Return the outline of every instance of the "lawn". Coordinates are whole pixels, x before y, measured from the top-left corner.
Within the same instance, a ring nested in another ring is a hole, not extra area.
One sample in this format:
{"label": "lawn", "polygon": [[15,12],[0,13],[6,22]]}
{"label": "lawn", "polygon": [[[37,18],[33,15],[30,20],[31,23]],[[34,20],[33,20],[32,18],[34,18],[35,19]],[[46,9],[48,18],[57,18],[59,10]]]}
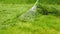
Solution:
{"label": "lawn", "polygon": [[[0,34],[60,34],[60,16],[53,15],[51,14],[47,15],[43,15],[39,13],[38,12],[37,10],[35,17],[33,18],[35,19],[33,19],[29,21],[23,21],[19,20],[22,19],[18,17],[23,14],[33,6],[33,4],[1,4],[0,2]],[[41,4],[44,6],[51,7],[49,6],[55,7],[59,12],[60,10],[60,5],[55,5],[45,4]],[[52,11],[51,8],[50,10]]]}

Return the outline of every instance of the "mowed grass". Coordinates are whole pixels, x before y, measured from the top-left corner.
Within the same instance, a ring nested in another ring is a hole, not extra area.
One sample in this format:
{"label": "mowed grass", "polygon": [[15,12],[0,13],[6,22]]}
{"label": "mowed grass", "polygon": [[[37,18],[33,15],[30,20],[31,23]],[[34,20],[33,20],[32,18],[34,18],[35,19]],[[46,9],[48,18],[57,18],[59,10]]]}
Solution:
{"label": "mowed grass", "polygon": [[29,4],[20,4],[22,5],[18,4],[0,4],[0,22],[6,21],[7,19],[11,19],[16,17],[20,15],[28,10],[32,7],[32,4],[27,5]]}
{"label": "mowed grass", "polygon": [[[55,16],[51,15],[42,15],[37,13],[35,18],[33,19],[35,20],[24,22],[26,21],[20,21],[19,19],[21,18],[17,18],[24,13],[30,8],[31,8],[33,4],[20,4],[22,5],[18,4],[0,4],[0,34],[60,34],[60,17]],[[55,7],[59,10],[60,8],[58,5],[50,5],[53,6]],[[47,6],[51,6],[49,5],[47,5]],[[58,7],[59,8],[57,8],[57,7]]]}

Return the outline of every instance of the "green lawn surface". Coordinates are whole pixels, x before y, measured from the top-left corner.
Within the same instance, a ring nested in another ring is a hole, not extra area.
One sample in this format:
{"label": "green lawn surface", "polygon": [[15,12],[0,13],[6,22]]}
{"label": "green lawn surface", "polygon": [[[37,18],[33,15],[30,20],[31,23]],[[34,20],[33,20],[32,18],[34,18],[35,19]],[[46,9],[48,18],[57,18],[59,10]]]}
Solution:
{"label": "green lawn surface", "polygon": [[[43,15],[37,12],[36,13],[35,17],[33,17],[35,18],[30,21],[21,21],[19,17],[19,16],[23,14],[30,9],[33,5],[34,4],[4,4],[0,3],[0,34],[60,34],[60,16],[56,16],[51,14],[47,15]],[[46,4],[42,4],[43,6],[52,7],[50,6],[55,7],[59,12],[60,10],[60,5]],[[52,10],[51,8],[50,11]]]}

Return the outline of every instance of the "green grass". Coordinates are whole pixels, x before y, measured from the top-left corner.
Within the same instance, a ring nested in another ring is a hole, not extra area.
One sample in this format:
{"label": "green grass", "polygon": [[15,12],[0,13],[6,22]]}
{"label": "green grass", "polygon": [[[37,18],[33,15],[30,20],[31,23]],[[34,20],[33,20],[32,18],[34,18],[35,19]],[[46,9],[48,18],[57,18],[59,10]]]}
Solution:
{"label": "green grass", "polygon": [[[23,4],[24,5],[20,4],[22,5],[16,4],[12,5],[14,4],[0,4],[0,14],[1,18],[0,16],[0,22],[5,21],[8,19],[11,19],[15,17],[20,15],[32,7],[32,4],[27,5],[26,3],[25,5]],[[2,9],[2,7],[3,7],[3,8]]]}
{"label": "green grass", "polygon": [[[25,21],[20,21],[18,17],[16,17],[27,11],[27,9],[29,9],[32,5],[33,4],[29,5],[26,5],[28,4],[24,5],[14,4],[15,5],[11,4],[0,4],[0,8],[1,6],[0,11],[0,34],[60,34],[60,18],[52,15],[42,15],[37,13],[35,19],[33,21],[23,22]],[[47,4],[47,6],[48,6],[48,5]],[[57,4],[57,6],[58,6],[58,5]],[[3,7],[3,8],[2,9],[2,7]],[[57,9],[58,9],[58,8],[57,7]]]}
{"label": "green grass", "polygon": [[[35,17],[35,18],[30,21],[21,21],[19,17],[21,15],[31,8],[33,4],[34,3],[30,4],[7,4],[9,3],[5,4],[1,4],[0,2],[0,34],[60,34],[60,16],[53,15],[51,14],[47,15],[43,15],[39,13],[38,14],[38,10]],[[52,5],[48,4],[42,4],[45,9],[48,8],[47,10],[50,11],[54,11],[51,7],[57,8],[56,9],[59,14],[60,10],[60,5],[54,5],[50,4]]]}
{"label": "green grass", "polygon": [[0,3],[5,4],[31,4],[36,2],[36,0],[0,0]]}

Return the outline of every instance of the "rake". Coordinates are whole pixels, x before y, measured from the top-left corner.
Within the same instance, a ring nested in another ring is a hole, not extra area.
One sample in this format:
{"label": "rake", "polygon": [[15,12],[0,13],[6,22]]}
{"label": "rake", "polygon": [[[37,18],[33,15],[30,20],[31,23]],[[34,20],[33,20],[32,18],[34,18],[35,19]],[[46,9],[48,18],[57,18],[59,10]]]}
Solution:
{"label": "rake", "polygon": [[31,8],[26,12],[24,13],[20,16],[19,17],[20,20],[25,21],[29,21],[34,19],[32,18],[34,18],[36,14],[36,10],[37,6],[39,0],[36,0],[35,4],[31,7],[33,8]]}

